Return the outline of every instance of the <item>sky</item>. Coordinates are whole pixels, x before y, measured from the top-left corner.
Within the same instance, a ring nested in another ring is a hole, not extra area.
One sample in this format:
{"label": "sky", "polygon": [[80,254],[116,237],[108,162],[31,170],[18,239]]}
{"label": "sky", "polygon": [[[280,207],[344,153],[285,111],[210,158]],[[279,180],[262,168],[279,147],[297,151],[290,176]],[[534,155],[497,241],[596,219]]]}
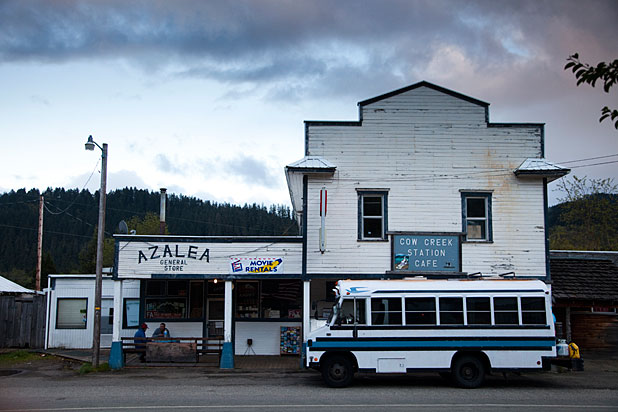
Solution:
{"label": "sky", "polygon": [[[598,122],[602,106],[618,107],[618,85],[607,94],[600,87],[578,86],[572,73],[563,70],[567,57],[577,51],[581,59],[592,64],[618,59],[618,1],[588,0],[491,0],[271,1],[106,0],[102,1],[40,0],[0,0],[0,192],[21,189],[57,187],[97,190],[100,184],[100,151],[86,152],[83,146],[90,134],[98,144],[108,143],[108,190],[129,187],[153,190],[166,187],[168,192],[235,204],[290,204],[283,168],[304,156],[304,120],[358,120],[357,102],[424,80],[489,103],[490,121],[545,123],[545,154],[549,160],[572,168],[572,175],[597,179],[618,177],[618,132],[609,121]],[[550,186],[550,204],[558,202],[563,196],[554,182]]]}

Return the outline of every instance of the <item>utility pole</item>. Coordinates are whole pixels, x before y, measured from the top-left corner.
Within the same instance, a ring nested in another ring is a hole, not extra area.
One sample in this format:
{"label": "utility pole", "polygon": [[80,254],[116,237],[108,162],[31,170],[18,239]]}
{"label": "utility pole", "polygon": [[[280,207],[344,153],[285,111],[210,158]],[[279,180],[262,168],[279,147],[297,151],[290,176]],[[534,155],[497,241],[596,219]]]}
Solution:
{"label": "utility pole", "polygon": [[94,150],[95,145],[101,149],[102,153],[101,157],[102,161],[101,166],[101,183],[99,195],[99,211],[97,241],[96,274],[94,311],[93,340],[93,348],[92,363],[95,368],[99,366],[100,344],[101,310],[102,280],[103,252],[106,203],[106,184],[107,168],[108,146],[105,142],[102,146],[99,146],[90,135],[85,146],[86,150]]}
{"label": "utility pole", "polygon": [[39,211],[38,234],[37,257],[37,267],[36,272],[35,285],[36,291],[41,291],[41,281],[42,259],[42,247],[43,225],[43,215],[44,199],[43,195],[40,196]]}

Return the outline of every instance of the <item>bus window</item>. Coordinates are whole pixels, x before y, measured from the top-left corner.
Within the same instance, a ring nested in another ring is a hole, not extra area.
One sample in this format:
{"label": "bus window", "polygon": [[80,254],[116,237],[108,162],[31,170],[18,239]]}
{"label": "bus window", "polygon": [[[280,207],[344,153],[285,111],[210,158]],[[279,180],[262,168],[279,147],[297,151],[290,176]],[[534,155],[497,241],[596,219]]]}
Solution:
{"label": "bus window", "polygon": [[[365,313],[365,299],[344,299],[341,306],[341,316],[338,318],[341,319],[341,324],[354,324],[356,320],[356,324],[366,324]],[[356,309],[353,307],[356,303]]]}
{"label": "bus window", "polygon": [[545,299],[544,297],[521,297],[522,324],[539,324],[546,325]]}
{"label": "bus window", "polygon": [[466,299],[467,313],[467,321],[468,325],[487,325],[491,324],[491,318],[490,301],[489,297],[470,297]]}
{"label": "bus window", "polygon": [[515,325],[519,324],[518,315],[518,306],[516,297],[494,297],[494,309],[495,325]]}
{"label": "bus window", "polygon": [[371,298],[371,305],[372,325],[402,325],[402,309],[401,298]]}
{"label": "bus window", "polygon": [[436,306],[434,297],[424,297],[422,298],[405,298],[406,324],[408,325],[436,325]]}
{"label": "bus window", "polygon": [[440,316],[440,324],[457,324],[464,325],[463,316],[463,298],[459,297],[455,297],[449,298],[442,297],[439,298]]}

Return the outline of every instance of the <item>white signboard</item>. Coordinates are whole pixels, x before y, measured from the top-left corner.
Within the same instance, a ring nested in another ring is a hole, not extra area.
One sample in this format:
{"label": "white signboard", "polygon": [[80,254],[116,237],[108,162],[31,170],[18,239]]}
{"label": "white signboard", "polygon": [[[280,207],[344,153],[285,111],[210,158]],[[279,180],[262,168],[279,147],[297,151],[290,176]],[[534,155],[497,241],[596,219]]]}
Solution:
{"label": "white signboard", "polygon": [[245,275],[254,276],[262,274],[283,274],[284,262],[286,267],[286,274],[301,274],[302,242],[243,242],[204,241],[196,239],[179,240],[175,239],[146,241],[142,238],[133,240],[118,239],[116,274],[120,278],[149,278],[153,275],[164,275],[174,277],[206,275],[210,276]]}
{"label": "white signboard", "polygon": [[236,275],[245,274],[284,274],[283,265],[283,260],[281,257],[277,258],[265,258],[261,257],[249,258],[243,258],[235,257],[230,259],[230,274],[238,274]]}

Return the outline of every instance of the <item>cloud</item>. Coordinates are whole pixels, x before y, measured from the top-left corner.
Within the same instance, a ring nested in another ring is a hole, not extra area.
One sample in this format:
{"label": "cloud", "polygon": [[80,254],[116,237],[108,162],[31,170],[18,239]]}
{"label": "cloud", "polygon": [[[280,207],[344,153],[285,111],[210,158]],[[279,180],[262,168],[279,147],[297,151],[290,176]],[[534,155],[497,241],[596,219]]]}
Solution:
{"label": "cloud", "polygon": [[27,61],[49,61],[60,62],[90,58],[128,60],[147,70],[162,70],[174,75],[204,78],[232,84],[256,84],[266,89],[268,97],[291,98],[322,96],[329,97],[334,93],[343,93],[369,80],[381,92],[397,83],[397,87],[418,80],[417,76],[430,70],[442,79],[450,66],[435,66],[435,49],[459,53],[463,62],[474,62],[474,69],[504,73],[528,60],[547,62],[557,58],[563,60],[570,53],[587,49],[591,58],[608,57],[608,50],[615,52],[616,25],[618,8],[614,0],[601,0],[588,5],[579,1],[533,0],[515,2],[481,0],[465,2],[441,0],[406,1],[396,0],[382,2],[358,1],[221,1],[198,2],[185,0],[173,1],[86,1],[8,0],[0,4],[0,62]]}
{"label": "cloud", "polygon": [[171,173],[183,175],[187,173],[187,168],[178,165],[178,162],[169,159],[168,155],[162,154],[158,154],[155,158],[155,163],[161,171]]}
{"label": "cloud", "polygon": [[259,185],[267,187],[271,187],[278,184],[278,176],[269,169],[264,162],[252,157],[244,155],[239,155],[236,159],[224,161],[222,165],[223,166],[223,170],[226,174],[237,177],[249,185]]}

